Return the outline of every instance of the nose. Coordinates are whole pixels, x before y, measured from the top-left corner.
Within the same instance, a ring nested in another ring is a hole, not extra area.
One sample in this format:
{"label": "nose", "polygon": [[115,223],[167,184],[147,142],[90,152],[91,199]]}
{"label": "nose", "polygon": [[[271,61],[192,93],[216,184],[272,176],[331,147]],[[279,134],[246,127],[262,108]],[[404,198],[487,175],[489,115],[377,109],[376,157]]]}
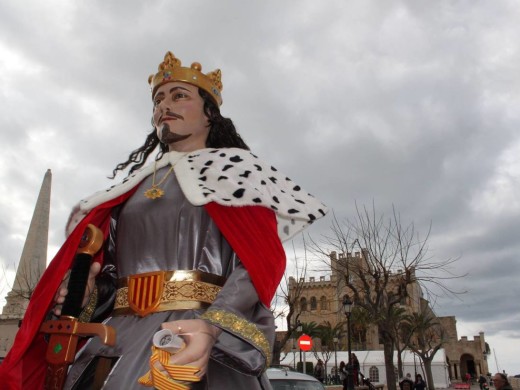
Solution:
{"label": "nose", "polygon": [[171,111],[169,104],[167,101],[167,99],[164,99],[157,105],[157,109],[161,112],[159,113],[163,114],[168,111]]}

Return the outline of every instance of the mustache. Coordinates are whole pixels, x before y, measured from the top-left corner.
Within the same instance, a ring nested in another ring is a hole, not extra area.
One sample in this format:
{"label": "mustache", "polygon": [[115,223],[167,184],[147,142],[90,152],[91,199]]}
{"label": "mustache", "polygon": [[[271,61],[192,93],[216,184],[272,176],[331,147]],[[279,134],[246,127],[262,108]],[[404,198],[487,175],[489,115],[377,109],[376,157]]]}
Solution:
{"label": "mustache", "polygon": [[160,122],[165,119],[169,118],[173,118],[177,119],[184,120],[184,117],[181,115],[171,111],[166,111],[166,113],[160,116],[159,121]]}

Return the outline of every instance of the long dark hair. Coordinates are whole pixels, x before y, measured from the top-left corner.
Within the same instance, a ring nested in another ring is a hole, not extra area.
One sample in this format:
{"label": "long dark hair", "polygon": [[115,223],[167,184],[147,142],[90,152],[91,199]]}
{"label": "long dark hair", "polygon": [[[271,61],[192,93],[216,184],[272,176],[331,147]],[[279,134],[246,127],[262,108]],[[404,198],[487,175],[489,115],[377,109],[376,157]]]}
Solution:
{"label": "long dark hair", "polygon": [[[237,131],[231,119],[223,117],[218,106],[207,92],[199,87],[199,94],[202,98],[204,102],[203,110],[208,119],[210,129],[206,143],[206,147],[211,148],[229,148],[233,147],[250,150]],[[164,153],[168,152],[168,145],[161,143],[158,137],[155,128],[148,135],[143,145],[131,152],[127,161],[118,164],[113,171],[113,175],[109,178],[114,179],[118,171],[122,171],[131,165],[128,175],[141,168],[146,162],[150,154],[159,146],[160,150],[156,158],[160,158]]]}

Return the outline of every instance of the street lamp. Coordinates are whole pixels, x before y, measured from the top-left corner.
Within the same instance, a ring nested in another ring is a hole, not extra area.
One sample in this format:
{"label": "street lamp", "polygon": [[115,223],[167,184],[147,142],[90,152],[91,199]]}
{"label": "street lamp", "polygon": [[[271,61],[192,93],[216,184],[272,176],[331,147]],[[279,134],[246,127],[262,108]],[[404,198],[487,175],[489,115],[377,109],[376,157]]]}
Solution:
{"label": "street lamp", "polygon": [[337,345],[339,340],[338,337],[334,337],[333,339],[335,356],[335,369],[334,382],[337,383],[338,374],[337,357]]}
{"label": "street lamp", "polygon": [[346,294],[343,299],[342,306],[343,304],[343,310],[347,319],[348,343],[348,366],[347,389],[349,390],[354,390],[353,369],[353,364],[351,356],[351,328],[350,319],[353,303]]}

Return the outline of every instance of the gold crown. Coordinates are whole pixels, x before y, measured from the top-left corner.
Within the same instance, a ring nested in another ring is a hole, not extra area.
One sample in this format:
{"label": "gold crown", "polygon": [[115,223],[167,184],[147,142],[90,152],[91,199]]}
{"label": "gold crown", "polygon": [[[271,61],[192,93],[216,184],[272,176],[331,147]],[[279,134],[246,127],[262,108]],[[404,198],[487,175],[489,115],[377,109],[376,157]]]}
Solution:
{"label": "gold crown", "polygon": [[208,92],[215,102],[220,106],[222,102],[221,92],[223,87],[221,80],[221,73],[220,69],[215,70],[206,74],[201,72],[202,67],[200,63],[196,62],[192,63],[190,68],[186,67],[182,67],[180,59],[176,58],[172,52],[168,51],[165,55],[164,60],[158,67],[158,73],[150,75],[148,79],[152,92],[153,97],[158,87],[166,83],[176,81],[185,82],[196,86]]}

